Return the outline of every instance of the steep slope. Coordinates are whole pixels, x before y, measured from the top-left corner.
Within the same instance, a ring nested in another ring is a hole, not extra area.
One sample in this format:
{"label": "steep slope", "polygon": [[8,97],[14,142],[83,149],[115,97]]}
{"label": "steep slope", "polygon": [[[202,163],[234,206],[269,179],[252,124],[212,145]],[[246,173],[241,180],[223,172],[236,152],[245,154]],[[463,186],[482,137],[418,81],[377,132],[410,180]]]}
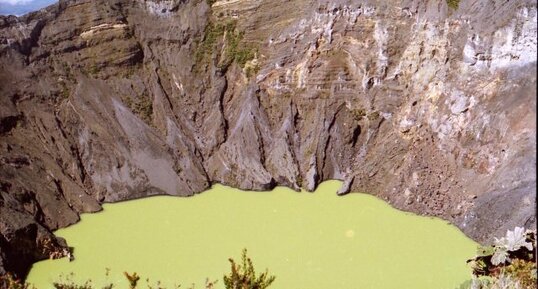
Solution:
{"label": "steep slope", "polygon": [[405,210],[446,218],[476,240],[487,241],[516,225],[535,226],[536,165],[536,4],[532,1],[461,1],[457,9],[448,7],[445,1],[271,1],[239,0],[215,1],[211,6],[204,0],[149,1],[134,0],[66,1],[23,17],[0,17],[0,273],[10,270],[22,275],[35,260],[64,254],[64,243],[49,232],[76,222],[79,213],[99,211],[100,204],[159,194],[187,196],[203,191],[214,181],[246,189],[263,190],[278,185],[313,190],[321,180],[344,179],[343,193],[358,191],[374,194]]}

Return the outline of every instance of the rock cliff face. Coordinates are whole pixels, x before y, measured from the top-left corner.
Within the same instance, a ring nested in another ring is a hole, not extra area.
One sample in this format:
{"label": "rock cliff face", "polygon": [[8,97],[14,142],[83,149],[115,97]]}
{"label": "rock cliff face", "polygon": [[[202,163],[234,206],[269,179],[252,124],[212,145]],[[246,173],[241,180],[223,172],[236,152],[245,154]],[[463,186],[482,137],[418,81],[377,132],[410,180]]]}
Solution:
{"label": "rock cliff face", "polygon": [[458,7],[448,7],[444,0],[414,1],[229,0],[223,1],[187,0],[79,0],[66,1],[20,18],[0,16],[0,273],[11,271],[24,275],[32,261],[60,254],[66,243],[54,237],[50,231],[76,223],[80,213],[100,211],[100,204],[159,194],[187,196],[203,191],[214,181],[245,189],[265,190],[277,185],[312,190],[325,179],[343,179],[342,194],[352,191],[374,193],[398,208],[445,219],[459,226],[469,237],[485,242],[515,226],[535,226],[536,166],[536,47],[537,13],[535,1],[461,0]]}

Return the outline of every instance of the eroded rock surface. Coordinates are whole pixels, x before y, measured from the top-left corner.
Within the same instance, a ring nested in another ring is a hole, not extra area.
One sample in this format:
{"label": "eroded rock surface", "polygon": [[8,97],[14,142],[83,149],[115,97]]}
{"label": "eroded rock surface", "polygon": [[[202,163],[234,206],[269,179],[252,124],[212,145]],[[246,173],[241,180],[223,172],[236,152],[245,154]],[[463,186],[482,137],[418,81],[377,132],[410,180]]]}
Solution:
{"label": "eroded rock surface", "polygon": [[31,263],[59,252],[66,244],[52,236],[51,231],[77,222],[79,213],[100,211],[100,204],[159,194],[187,196],[203,191],[214,181],[245,189],[264,190],[279,185],[312,190],[324,179],[344,180],[341,195],[351,191],[374,193],[398,208],[447,219],[476,240],[485,242],[515,226],[535,227],[536,166],[536,3],[532,1],[501,1],[461,0],[458,9],[449,8],[444,1],[341,1],[229,0],[209,3],[201,0],[131,0],[95,1],[66,1],[20,18],[0,16],[0,273],[11,270],[23,276]]}

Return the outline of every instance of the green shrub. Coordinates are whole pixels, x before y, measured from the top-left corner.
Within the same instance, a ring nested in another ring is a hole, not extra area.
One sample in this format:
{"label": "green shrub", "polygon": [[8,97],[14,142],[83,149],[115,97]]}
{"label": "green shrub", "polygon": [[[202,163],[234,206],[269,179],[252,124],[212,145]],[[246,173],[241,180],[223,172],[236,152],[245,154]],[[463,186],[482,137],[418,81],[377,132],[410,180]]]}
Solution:
{"label": "green shrub", "polygon": [[264,289],[270,286],[275,280],[275,276],[270,276],[267,270],[263,273],[258,276],[256,275],[253,264],[251,259],[247,257],[247,251],[245,248],[242,253],[242,264],[240,265],[236,264],[234,260],[230,258],[229,261],[231,264],[231,272],[223,277],[224,282],[226,289]]}
{"label": "green shrub", "polygon": [[199,44],[197,49],[195,53],[195,59],[196,63],[200,63],[206,61],[208,57],[210,57],[215,49],[217,42],[224,34],[224,30],[225,26],[220,24],[216,25],[210,22],[206,27],[204,31],[204,35],[202,40]]}
{"label": "green shrub", "polygon": [[93,64],[89,67],[88,73],[92,76],[94,76],[94,77],[98,75],[100,71],[100,67],[96,64],[95,63]]}
{"label": "green shrub", "polygon": [[352,114],[355,120],[358,121],[359,121],[364,118],[367,114],[367,113],[365,109],[361,107],[357,108],[352,110]]}
{"label": "green shrub", "polygon": [[510,265],[505,268],[505,274],[513,279],[518,280],[522,288],[537,288],[535,286],[537,282],[537,266],[535,262],[524,260],[518,259],[514,259]]}
{"label": "green shrub", "polygon": [[460,0],[446,0],[447,3],[449,7],[455,10],[458,9]]}
{"label": "green shrub", "polygon": [[214,53],[222,50],[222,45],[225,49],[218,60],[218,69],[225,70],[233,63],[237,63],[240,67],[244,67],[247,62],[255,58],[257,51],[257,49],[243,42],[244,32],[238,30],[236,26],[237,22],[233,20],[222,23],[214,23],[210,22],[205,28],[204,35],[195,52],[195,61],[198,66],[208,63]]}
{"label": "green shrub", "polygon": [[136,114],[144,121],[149,125],[151,125],[152,118],[153,112],[153,104],[152,100],[149,96],[143,95],[137,97],[133,99],[129,96],[125,95],[122,99],[125,104],[130,108],[132,112]]}
{"label": "green shrub", "polygon": [[62,98],[67,99],[68,99],[71,93],[70,90],[65,82],[61,81],[63,82],[60,82],[60,94]]}
{"label": "green shrub", "polygon": [[525,230],[517,226],[513,231],[508,231],[505,237],[495,238],[495,244],[491,246],[480,247],[475,258],[468,260],[471,265],[473,272],[473,279],[467,281],[460,286],[459,289],[532,289],[536,288],[537,276],[536,253],[536,231]]}

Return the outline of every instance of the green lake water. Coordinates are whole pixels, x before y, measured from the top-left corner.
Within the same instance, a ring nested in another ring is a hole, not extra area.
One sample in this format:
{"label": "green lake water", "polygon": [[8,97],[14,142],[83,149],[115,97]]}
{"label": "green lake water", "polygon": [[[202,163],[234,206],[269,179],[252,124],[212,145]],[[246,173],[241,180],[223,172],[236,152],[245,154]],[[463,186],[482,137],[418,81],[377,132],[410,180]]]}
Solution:
{"label": "green lake water", "polygon": [[52,280],[66,279],[70,272],[75,272],[71,279],[79,281],[91,279],[94,284],[116,283],[115,288],[128,288],[123,272],[138,272],[142,280],[140,288],[146,288],[146,277],[153,286],[159,281],[173,289],[173,284],[181,284],[183,289],[194,283],[201,289],[206,279],[219,280],[217,289],[224,288],[221,276],[229,271],[229,256],[239,260],[242,249],[246,247],[258,273],[268,268],[277,278],[270,289],[453,289],[471,276],[465,261],[475,254],[477,244],[468,238],[457,228],[440,219],[419,216],[394,209],[385,202],[370,195],[353,193],[339,198],[335,193],[342,183],[338,181],[326,181],[313,193],[298,193],[286,188],[279,187],[270,192],[247,192],[219,185],[201,194],[188,198],[162,196],[106,205],[103,212],[82,215],[80,223],[57,231],[56,235],[64,237],[74,249],[75,260],[70,262],[66,259],[42,261],[34,265],[26,281],[40,288],[52,288]]}

